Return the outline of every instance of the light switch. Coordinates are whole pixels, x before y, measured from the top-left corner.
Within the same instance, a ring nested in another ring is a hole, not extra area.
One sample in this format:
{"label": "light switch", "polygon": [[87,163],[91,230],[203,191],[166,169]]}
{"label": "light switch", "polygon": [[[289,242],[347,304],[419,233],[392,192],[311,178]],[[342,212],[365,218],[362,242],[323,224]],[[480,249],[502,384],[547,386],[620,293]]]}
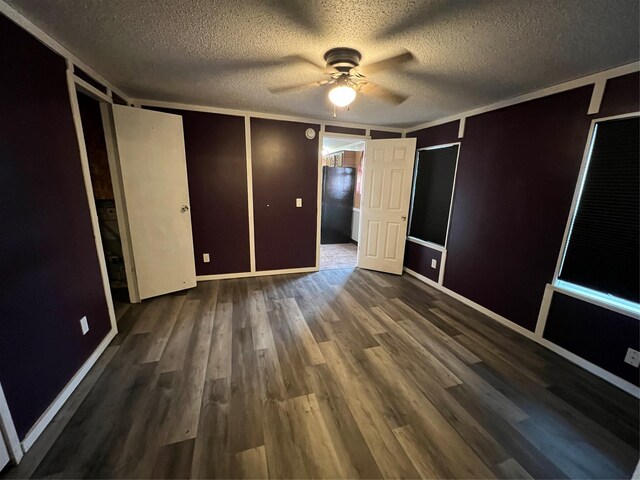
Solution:
{"label": "light switch", "polygon": [[85,335],[89,330],[88,321],[86,316],[85,316],[80,320],[81,332],[82,330],[82,335]]}
{"label": "light switch", "polygon": [[432,259],[431,262],[431,268],[436,269],[437,267],[437,261],[436,259]]}
{"label": "light switch", "polygon": [[204,253],[203,256],[203,262],[205,263],[209,263],[210,261],[210,254],[208,253]]}
{"label": "light switch", "polygon": [[296,207],[298,208],[302,207],[302,198],[296,198]]}

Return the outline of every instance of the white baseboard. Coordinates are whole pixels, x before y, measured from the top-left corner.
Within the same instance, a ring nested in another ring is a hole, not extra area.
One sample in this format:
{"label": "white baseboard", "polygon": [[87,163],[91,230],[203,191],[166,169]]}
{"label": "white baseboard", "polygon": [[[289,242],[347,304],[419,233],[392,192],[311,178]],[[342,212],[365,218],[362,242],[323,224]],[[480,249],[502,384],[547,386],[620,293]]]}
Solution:
{"label": "white baseboard", "polygon": [[276,270],[249,272],[231,273],[227,274],[203,275],[196,276],[196,281],[204,281],[217,280],[232,279],[253,277],[260,276],[281,275],[286,274],[307,273],[319,271],[319,267],[305,267],[303,268],[299,268]]}
{"label": "white baseboard", "polygon": [[635,397],[640,398],[640,389],[631,383],[609,372],[585,359],[542,337],[542,332],[533,332],[524,328],[502,316],[443,286],[412,270],[405,267],[404,271],[427,284],[439,290],[455,299],[495,320],[518,333],[532,340],[591,373],[599,377]]}
{"label": "white baseboard", "polygon": [[108,346],[117,333],[117,329],[112,329],[94,351],[72,378],[34,425],[29,431],[21,443],[23,451],[27,452],[52,420],[56,414],[75,390],[79,384]]}

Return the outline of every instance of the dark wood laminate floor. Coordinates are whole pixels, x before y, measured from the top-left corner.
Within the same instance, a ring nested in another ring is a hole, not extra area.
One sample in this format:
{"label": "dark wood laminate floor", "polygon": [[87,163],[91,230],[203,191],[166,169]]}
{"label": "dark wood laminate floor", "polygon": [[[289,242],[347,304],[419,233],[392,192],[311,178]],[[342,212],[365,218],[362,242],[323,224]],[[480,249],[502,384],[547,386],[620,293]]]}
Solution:
{"label": "dark wood laminate floor", "polygon": [[178,478],[270,477],[275,478],[437,478],[629,478],[638,460],[638,401],[453,299],[409,277],[397,277],[359,270],[328,270],[317,273],[200,283],[196,289],[119,309],[120,333],[19,467],[5,473],[5,477]]}

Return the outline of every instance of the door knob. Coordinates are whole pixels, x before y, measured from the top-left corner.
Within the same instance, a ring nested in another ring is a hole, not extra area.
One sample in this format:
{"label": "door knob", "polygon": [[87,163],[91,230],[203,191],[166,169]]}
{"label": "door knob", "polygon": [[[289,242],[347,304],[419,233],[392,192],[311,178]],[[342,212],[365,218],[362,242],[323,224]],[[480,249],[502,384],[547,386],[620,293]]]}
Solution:
{"label": "door knob", "polygon": [[188,211],[189,210],[189,206],[187,205],[182,205],[181,210],[182,213],[184,213]]}
{"label": "door knob", "polygon": [[401,217],[402,221],[406,221],[407,216],[405,215],[404,215]]}

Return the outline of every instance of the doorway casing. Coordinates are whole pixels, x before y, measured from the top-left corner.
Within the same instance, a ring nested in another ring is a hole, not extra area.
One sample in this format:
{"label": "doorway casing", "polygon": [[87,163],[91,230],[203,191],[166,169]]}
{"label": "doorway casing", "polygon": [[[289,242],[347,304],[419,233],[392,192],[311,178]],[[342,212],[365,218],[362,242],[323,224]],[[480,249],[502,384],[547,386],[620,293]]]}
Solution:
{"label": "doorway casing", "polygon": [[324,139],[328,138],[353,139],[353,143],[364,142],[371,139],[371,136],[367,134],[365,135],[343,134],[338,133],[326,132],[322,123],[319,135],[318,148],[318,173],[317,196],[317,228],[316,251],[316,269],[319,270],[320,266],[321,231],[322,215],[322,172],[323,150]]}

